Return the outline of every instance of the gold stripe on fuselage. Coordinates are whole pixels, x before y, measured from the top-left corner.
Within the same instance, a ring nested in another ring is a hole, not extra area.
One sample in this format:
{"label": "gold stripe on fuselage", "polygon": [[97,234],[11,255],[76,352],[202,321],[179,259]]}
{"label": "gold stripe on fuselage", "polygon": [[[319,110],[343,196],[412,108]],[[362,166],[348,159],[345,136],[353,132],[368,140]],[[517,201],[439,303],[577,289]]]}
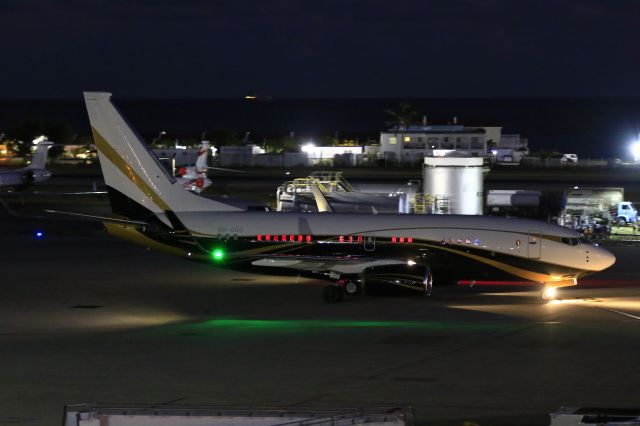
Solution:
{"label": "gold stripe on fuselage", "polygon": [[146,236],[135,227],[130,225],[124,225],[107,222],[103,222],[103,223],[109,234],[114,236],[148,248],[160,251],[176,256],[183,257],[188,256],[188,253],[183,249],[167,244],[161,243]]}
{"label": "gold stripe on fuselage", "polygon": [[[423,245],[439,250],[447,251],[456,254],[466,257],[491,266],[495,268],[511,274],[534,282],[547,283],[563,283],[568,280],[562,276],[557,277],[551,274],[545,274],[534,272],[513,266],[503,262],[487,258],[460,250],[428,244]],[[566,285],[573,285],[573,281],[571,280],[572,284],[563,284]]]}

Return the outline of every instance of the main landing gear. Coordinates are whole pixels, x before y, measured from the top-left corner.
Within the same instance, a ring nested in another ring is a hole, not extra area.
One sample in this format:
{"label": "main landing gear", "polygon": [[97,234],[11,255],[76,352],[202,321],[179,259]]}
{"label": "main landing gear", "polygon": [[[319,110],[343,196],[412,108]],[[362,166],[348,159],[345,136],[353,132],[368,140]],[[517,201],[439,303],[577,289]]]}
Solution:
{"label": "main landing gear", "polygon": [[326,303],[339,303],[343,298],[343,296],[356,296],[362,293],[362,282],[358,279],[340,279],[335,282],[325,287],[323,293],[323,298]]}
{"label": "main landing gear", "polygon": [[337,303],[341,301],[344,295],[344,292],[342,287],[336,284],[330,284],[324,288],[323,293],[323,298],[325,302],[330,303]]}

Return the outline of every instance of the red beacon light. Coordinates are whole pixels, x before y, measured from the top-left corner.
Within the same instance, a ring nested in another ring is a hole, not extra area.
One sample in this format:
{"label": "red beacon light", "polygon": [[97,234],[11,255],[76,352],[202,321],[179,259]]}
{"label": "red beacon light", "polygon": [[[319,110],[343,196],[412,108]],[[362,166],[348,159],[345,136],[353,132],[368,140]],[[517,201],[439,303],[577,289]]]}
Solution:
{"label": "red beacon light", "polygon": [[178,173],[176,173],[180,176],[185,176],[183,175],[187,174],[187,168],[183,166],[178,169]]}

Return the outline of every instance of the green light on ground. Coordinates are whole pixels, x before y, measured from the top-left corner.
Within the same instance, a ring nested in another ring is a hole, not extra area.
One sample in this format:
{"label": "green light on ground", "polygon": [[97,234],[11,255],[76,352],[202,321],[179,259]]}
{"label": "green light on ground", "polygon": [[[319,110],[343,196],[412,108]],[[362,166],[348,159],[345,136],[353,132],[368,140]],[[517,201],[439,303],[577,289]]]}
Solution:
{"label": "green light on ground", "polygon": [[221,248],[215,248],[212,252],[212,258],[216,261],[221,261],[224,259],[225,255],[225,253],[223,249]]}
{"label": "green light on ground", "polygon": [[455,331],[466,331],[479,332],[508,330],[513,328],[513,324],[495,323],[424,321],[400,321],[358,320],[318,320],[314,319],[304,320],[293,319],[281,320],[248,319],[236,318],[213,318],[190,326],[192,328],[204,330],[253,331],[302,331],[336,329],[355,329],[374,328],[426,330]]}

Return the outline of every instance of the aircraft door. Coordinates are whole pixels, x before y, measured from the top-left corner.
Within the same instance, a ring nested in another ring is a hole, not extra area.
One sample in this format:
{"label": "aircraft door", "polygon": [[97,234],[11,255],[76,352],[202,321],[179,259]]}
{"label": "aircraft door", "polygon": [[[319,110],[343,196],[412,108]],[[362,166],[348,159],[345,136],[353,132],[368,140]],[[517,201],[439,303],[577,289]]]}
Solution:
{"label": "aircraft door", "polygon": [[529,230],[528,235],[528,242],[527,246],[528,252],[528,257],[531,259],[539,259],[541,256],[541,232],[538,230]]}
{"label": "aircraft door", "polygon": [[365,236],[364,239],[364,250],[367,251],[374,251],[375,249],[375,236]]}

